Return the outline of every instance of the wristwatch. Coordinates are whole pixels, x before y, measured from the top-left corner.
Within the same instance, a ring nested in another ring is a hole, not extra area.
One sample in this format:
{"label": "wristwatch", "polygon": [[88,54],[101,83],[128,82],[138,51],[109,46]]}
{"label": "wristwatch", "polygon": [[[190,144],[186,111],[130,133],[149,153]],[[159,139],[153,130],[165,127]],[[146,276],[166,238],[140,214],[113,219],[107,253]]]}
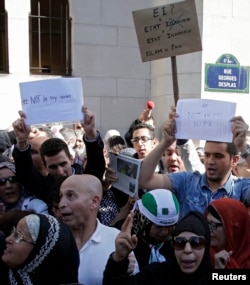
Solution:
{"label": "wristwatch", "polygon": [[246,151],[243,153],[241,153],[241,157],[244,159],[246,159],[250,154],[250,147],[248,144]]}

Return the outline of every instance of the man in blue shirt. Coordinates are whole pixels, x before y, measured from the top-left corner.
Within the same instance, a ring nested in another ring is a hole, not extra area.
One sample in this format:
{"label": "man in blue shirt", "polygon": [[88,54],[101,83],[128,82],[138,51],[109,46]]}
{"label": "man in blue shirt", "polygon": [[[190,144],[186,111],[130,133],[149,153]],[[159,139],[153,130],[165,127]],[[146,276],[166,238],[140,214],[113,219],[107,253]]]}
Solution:
{"label": "man in blue shirt", "polygon": [[159,174],[154,172],[155,167],[165,149],[172,144],[175,139],[176,126],[175,121],[175,116],[171,116],[163,125],[162,130],[162,139],[159,143],[146,157],[143,161],[140,174],[140,187],[150,190],[151,189],[164,188],[173,191],[176,195],[180,204],[180,219],[191,210],[197,210],[203,214],[208,205],[212,200],[224,197],[229,197],[246,202],[247,196],[250,191],[250,179],[236,177],[232,175],[232,169],[237,163],[239,159],[239,153],[244,157],[250,167],[250,147],[245,143],[248,126],[240,115],[231,119],[232,125],[233,143],[229,143],[210,141],[206,141],[204,153],[205,155],[204,159],[205,173],[193,172],[183,172],[167,174]]}

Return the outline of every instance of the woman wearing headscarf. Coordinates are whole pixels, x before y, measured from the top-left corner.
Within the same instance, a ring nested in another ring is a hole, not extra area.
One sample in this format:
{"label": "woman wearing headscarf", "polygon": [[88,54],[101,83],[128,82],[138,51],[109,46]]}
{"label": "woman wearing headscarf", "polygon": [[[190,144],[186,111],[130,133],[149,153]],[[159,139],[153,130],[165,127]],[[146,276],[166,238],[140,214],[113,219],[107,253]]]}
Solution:
{"label": "woman wearing headscarf", "polygon": [[14,226],[11,234],[6,239],[6,248],[3,254],[2,259],[8,266],[9,283],[21,285],[55,285],[78,282],[79,253],[73,235],[67,226],[52,216],[41,214],[30,214],[21,219],[18,223],[16,229]]}
{"label": "woman wearing headscarf", "polygon": [[172,234],[172,252],[171,256],[167,261],[160,263],[156,262],[144,267],[138,274],[131,276],[127,276],[126,272],[129,261],[127,257],[131,250],[135,248],[137,243],[137,239],[136,235],[131,235],[132,222],[134,213],[130,213],[124,223],[121,230],[116,239],[116,250],[111,254],[105,269],[104,274],[103,285],[113,285],[118,284],[125,285],[166,285],[171,284],[194,285],[202,285],[209,284],[210,280],[210,259],[209,255],[210,239],[210,231],[206,220],[204,216],[197,212],[191,212],[180,220]]}
{"label": "woman wearing headscarf", "polygon": [[[2,260],[1,258],[0,260],[0,272],[1,284],[6,285],[4,284],[9,284],[8,279],[7,270],[8,270],[7,266]],[[4,251],[5,247],[5,238],[6,236],[4,232],[0,230],[0,257],[1,257]]]}
{"label": "woman wearing headscarf", "polygon": [[135,233],[137,237],[137,245],[134,251],[140,270],[149,264],[155,262],[163,262],[167,260],[170,252],[171,242],[171,233],[174,229],[179,219],[179,203],[175,195],[170,190],[164,189],[154,189],[144,194],[141,199],[136,201],[133,208],[134,213],[133,222],[132,233]]}
{"label": "woman wearing headscarf", "polygon": [[246,206],[241,202],[235,199],[229,198],[222,198],[217,200],[212,201],[208,207],[206,212],[206,216],[208,221],[211,233],[211,264],[213,268],[220,269],[241,269],[250,268],[250,218]]}
{"label": "woman wearing headscarf", "polygon": [[32,195],[23,188],[22,184],[18,180],[16,176],[16,169],[14,163],[5,161],[6,162],[0,162],[0,214],[6,212],[16,209],[27,211],[31,211],[37,213],[48,214],[48,208],[47,204],[43,201]]}

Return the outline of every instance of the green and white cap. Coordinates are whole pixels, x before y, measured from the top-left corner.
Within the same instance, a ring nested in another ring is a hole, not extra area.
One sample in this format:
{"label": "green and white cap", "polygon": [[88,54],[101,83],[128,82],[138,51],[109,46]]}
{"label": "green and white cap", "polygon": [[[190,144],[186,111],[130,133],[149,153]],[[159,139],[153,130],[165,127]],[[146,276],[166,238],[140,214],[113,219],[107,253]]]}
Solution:
{"label": "green and white cap", "polygon": [[144,194],[141,199],[136,201],[134,208],[138,206],[140,212],[152,222],[155,224],[162,226],[170,226],[176,224],[179,218],[179,203],[176,197],[170,190],[164,189],[154,189]]}

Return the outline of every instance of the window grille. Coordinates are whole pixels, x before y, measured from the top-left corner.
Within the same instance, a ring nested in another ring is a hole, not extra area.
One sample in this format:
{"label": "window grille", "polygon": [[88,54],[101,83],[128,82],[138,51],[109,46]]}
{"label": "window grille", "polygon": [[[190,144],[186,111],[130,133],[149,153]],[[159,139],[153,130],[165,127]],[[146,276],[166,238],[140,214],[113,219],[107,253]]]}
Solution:
{"label": "window grille", "polygon": [[72,72],[71,63],[71,24],[72,20],[69,16],[69,8],[67,0],[31,0],[31,14],[29,18],[30,36],[30,70],[31,74],[71,76]]}

